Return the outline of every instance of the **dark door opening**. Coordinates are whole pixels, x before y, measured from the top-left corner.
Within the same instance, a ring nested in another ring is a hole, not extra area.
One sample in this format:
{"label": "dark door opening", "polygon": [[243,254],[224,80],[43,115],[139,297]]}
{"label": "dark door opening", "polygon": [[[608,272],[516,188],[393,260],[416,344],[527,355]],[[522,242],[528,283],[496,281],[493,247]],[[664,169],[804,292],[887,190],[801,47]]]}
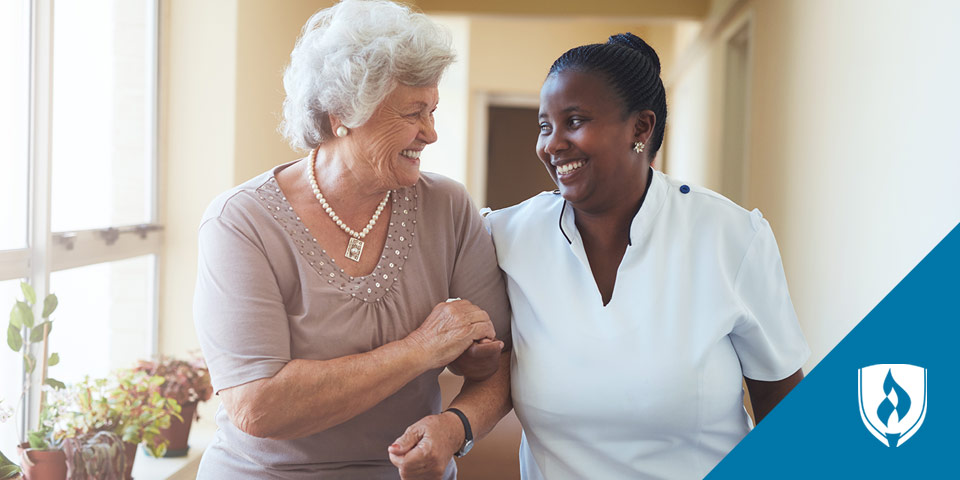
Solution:
{"label": "dark door opening", "polygon": [[538,109],[534,107],[512,107],[490,106],[488,110],[488,131],[486,205],[494,209],[507,207],[521,202],[543,191],[553,191],[556,187],[535,153],[538,131]]}

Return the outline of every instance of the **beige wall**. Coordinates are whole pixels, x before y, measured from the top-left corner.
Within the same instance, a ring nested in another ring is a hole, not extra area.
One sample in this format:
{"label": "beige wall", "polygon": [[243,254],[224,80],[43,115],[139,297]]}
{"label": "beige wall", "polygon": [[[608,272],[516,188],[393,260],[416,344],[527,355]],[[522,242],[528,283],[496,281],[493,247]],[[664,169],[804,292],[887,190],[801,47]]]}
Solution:
{"label": "beige wall", "polygon": [[[841,2],[819,1],[746,2],[738,18],[753,21],[753,65],[748,150],[749,170],[745,206],[761,208],[777,235],[794,302],[814,354],[807,366],[811,368],[919,262],[960,219],[960,166],[950,142],[960,130],[960,97],[955,86],[960,83],[960,65],[951,60],[960,35],[949,20],[960,17],[960,4],[929,1],[903,3],[850,0]],[[684,69],[670,86],[671,124],[667,147],[669,171],[714,188],[718,184],[719,80],[724,78],[722,39],[714,38]]]}
{"label": "beige wall", "polygon": [[552,19],[493,17],[478,17],[471,20],[470,62],[470,88],[475,91],[537,95],[552,62],[568,49],[584,44],[605,42],[610,35],[630,31],[642,37],[657,50],[663,64],[668,68],[672,60],[673,28],[672,24],[644,25],[633,22],[593,21],[587,22],[581,19]]}
{"label": "beige wall", "polygon": [[[159,279],[160,283],[158,345],[160,354],[183,356],[199,347],[193,327],[191,304],[196,274],[197,240],[196,233],[200,218],[206,206],[214,196],[233,185],[234,179],[236,72],[237,5],[234,0],[215,0],[200,2],[185,0],[161,1],[160,128],[159,157],[161,185],[161,223],[165,226],[163,251],[160,257]],[[209,425],[219,401],[215,399],[199,406],[203,424]]]}
{"label": "beige wall", "polygon": [[526,16],[582,16],[615,18],[630,17],[652,19],[658,18],[677,19],[703,18],[710,7],[710,0],[594,0],[587,2],[580,0],[445,0],[414,0],[411,2],[427,13],[486,14]]}
{"label": "beige wall", "polygon": [[289,62],[289,56],[305,22],[317,10],[332,5],[334,1],[310,0],[285,0],[281,3],[258,0],[239,0],[237,20],[236,109],[235,129],[236,133],[236,167],[234,183],[238,184],[255,176],[275,165],[302,157],[299,152],[293,152],[277,129],[281,118],[282,104],[284,97],[282,79],[284,69]]}
{"label": "beige wall", "polygon": [[433,19],[445,27],[450,32],[456,55],[456,60],[445,73],[438,86],[439,102],[435,115],[435,124],[438,140],[424,150],[421,159],[421,169],[442,174],[464,183],[467,174],[468,132],[465,127],[468,123],[468,91],[470,56],[470,42],[471,22],[466,16],[432,15]]}
{"label": "beige wall", "polygon": [[191,308],[196,272],[196,230],[205,207],[213,197],[234,184],[236,71],[237,3],[232,0],[196,2],[188,0],[162,1],[161,24],[161,124],[160,159],[162,184],[161,193],[161,220],[165,227],[165,244],[161,259],[159,345],[160,353],[179,354],[198,347],[193,330]]}

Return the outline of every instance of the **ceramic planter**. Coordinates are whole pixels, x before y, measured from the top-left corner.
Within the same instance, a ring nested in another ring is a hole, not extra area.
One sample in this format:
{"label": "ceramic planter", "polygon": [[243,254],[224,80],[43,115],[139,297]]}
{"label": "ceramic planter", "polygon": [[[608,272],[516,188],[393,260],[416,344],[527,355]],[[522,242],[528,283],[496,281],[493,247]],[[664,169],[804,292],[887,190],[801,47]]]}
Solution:
{"label": "ceramic planter", "polygon": [[172,418],[170,427],[166,429],[161,429],[161,435],[170,441],[164,458],[186,456],[189,448],[188,443],[189,433],[196,413],[198,402],[192,402],[183,405],[180,414],[183,419],[182,422],[176,418]]}
{"label": "ceramic planter", "polygon": [[17,449],[21,459],[21,467],[25,480],[65,480],[67,475],[66,456],[62,449],[46,450],[31,449],[27,443],[19,444]]}
{"label": "ceramic planter", "polygon": [[124,449],[126,465],[124,478],[128,480],[132,480],[132,473],[134,462],[136,456],[137,444],[130,443],[128,442],[124,442]]}

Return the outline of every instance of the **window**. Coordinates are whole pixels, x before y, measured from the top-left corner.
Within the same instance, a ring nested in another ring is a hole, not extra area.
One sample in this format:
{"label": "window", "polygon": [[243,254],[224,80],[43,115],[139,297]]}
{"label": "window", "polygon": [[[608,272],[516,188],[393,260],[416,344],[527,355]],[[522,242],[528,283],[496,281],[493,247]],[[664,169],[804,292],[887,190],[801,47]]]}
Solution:
{"label": "window", "polygon": [[[88,374],[101,376],[114,368],[134,366],[136,359],[145,358],[151,349],[150,343],[155,287],[155,255],[147,255],[122,260],[94,264],[76,268],[56,271],[51,274],[51,290],[57,294],[60,302],[57,312],[56,335],[50,335],[49,347],[51,352],[58,352],[65,362],[56,367],[55,378],[67,380],[77,380]],[[104,349],[100,354],[90,355],[91,346]],[[68,361],[82,358],[84,362]]]}
{"label": "window", "polygon": [[[53,291],[61,302],[53,317],[55,328],[50,338],[50,351],[60,353],[61,363],[49,369],[49,376],[68,382],[79,380],[85,375],[104,376],[116,368],[132,366],[135,359],[148,357],[156,351],[157,257],[160,251],[162,230],[157,222],[157,0],[4,0],[0,5],[0,159],[0,307],[7,310],[20,295],[19,281],[30,281],[40,298]],[[6,406],[16,407],[20,389],[19,358],[3,346],[0,393]],[[11,453],[24,422],[17,420],[0,426],[0,451]],[[40,393],[33,388],[28,395],[34,402]]]}
{"label": "window", "polygon": [[27,129],[29,80],[29,15],[23,2],[5,1],[0,3],[0,58],[3,66],[0,71],[0,157],[0,206],[0,250],[25,248],[27,240],[27,150],[29,138]]}
{"label": "window", "polygon": [[147,43],[145,25],[147,12],[141,0],[57,1],[53,14],[53,61],[51,226],[53,231],[66,231],[149,223],[152,212],[152,156],[147,153],[153,123],[147,116],[154,111],[147,73],[154,71],[145,62]]}

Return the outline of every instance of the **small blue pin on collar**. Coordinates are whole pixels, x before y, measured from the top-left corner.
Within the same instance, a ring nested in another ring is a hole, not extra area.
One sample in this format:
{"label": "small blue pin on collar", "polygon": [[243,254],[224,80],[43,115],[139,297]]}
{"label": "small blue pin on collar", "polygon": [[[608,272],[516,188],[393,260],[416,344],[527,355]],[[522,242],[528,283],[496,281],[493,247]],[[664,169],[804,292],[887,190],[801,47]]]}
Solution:
{"label": "small blue pin on collar", "polygon": [[679,189],[681,193],[686,194],[690,192],[690,187],[687,185],[681,185]]}

